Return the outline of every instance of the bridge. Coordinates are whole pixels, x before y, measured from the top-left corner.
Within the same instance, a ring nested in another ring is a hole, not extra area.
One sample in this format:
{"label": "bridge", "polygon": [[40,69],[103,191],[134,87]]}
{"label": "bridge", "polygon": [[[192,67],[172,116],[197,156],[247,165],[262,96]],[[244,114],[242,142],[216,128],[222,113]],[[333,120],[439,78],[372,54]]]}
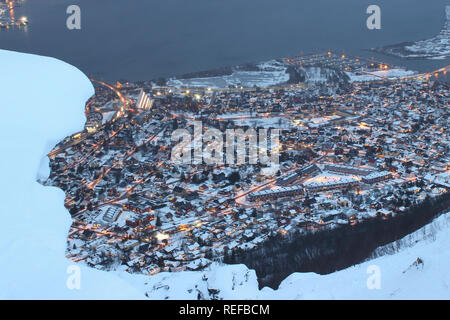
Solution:
{"label": "bridge", "polygon": [[433,76],[436,78],[438,78],[440,73],[441,74],[445,76],[450,68],[450,64],[446,66],[441,68],[433,71],[431,72],[414,75],[408,76],[400,77],[400,79],[408,80],[408,79],[427,80],[428,80]]}

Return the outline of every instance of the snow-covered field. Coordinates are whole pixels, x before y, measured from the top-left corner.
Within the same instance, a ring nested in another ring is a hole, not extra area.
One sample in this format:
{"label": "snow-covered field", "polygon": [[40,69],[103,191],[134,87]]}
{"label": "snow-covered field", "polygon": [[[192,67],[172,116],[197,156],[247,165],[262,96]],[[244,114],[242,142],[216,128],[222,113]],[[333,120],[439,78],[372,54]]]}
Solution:
{"label": "snow-covered field", "polygon": [[278,64],[276,61],[271,61],[258,65],[259,71],[238,71],[236,70],[230,75],[203,78],[181,79],[172,79],[168,81],[168,86],[177,87],[187,87],[192,88],[196,87],[201,88],[211,88],[215,89],[226,88],[233,86],[253,87],[255,86],[263,88],[287,82],[289,79],[289,75],[286,71],[286,67]]}
{"label": "snow-covered field", "polygon": [[445,9],[445,22],[439,34],[429,39],[421,40],[408,44],[401,44],[390,46],[386,46],[375,51],[391,54],[402,58],[419,59],[425,59],[440,60],[447,59],[450,55],[450,5],[447,5]]}
{"label": "snow-covered field", "polygon": [[[0,235],[0,299],[7,299],[144,299],[146,292],[151,299],[183,299],[212,298],[208,289],[219,289],[218,297],[228,299],[308,299],[312,298],[373,299],[427,298],[450,299],[450,276],[448,272],[450,265],[450,214],[443,215],[427,229],[419,231],[401,243],[408,248],[391,255],[382,256],[371,261],[325,276],[308,273],[295,273],[284,280],[277,291],[267,288],[258,290],[255,272],[242,265],[223,266],[215,264],[207,270],[200,272],[161,273],[151,277],[118,272],[114,273],[99,271],[75,264],[64,257],[67,234],[71,221],[69,214],[63,206],[64,193],[56,188],[44,187],[36,182],[37,175],[44,176],[49,173],[41,170],[48,167],[47,161],[42,161],[57,141],[72,133],[82,129],[84,121],[84,103],[95,91],[86,76],[73,67],[55,59],[0,50],[0,70],[9,77],[0,77],[0,90],[2,113],[0,120],[1,139],[0,176],[2,201],[0,215],[3,229]],[[371,265],[377,266],[380,273],[380,289],[369,290],[366,283],[371,275],[366,272]],[[80,267],[80,289],[70,290],[65,283],[71,280],[70,266]],[[423,265],[409,267],[419,257],[424,261]]]}

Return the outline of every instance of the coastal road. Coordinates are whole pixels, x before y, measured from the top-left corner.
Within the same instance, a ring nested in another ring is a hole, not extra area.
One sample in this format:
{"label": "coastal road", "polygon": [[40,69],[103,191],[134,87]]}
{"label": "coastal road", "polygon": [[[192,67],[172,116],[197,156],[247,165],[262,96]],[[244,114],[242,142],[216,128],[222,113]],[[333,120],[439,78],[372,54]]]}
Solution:
{"label": "coastal road", "polygon": [[[91,133],[85,132],[87,131],[84,131],[73,134],[72,136],[76,136],[79,135],[79,138],[72,140],[66,144],[65,144],[57,149],[52,150],[47,156],[50,158],[52,158],[61,153],[67,149],[85,140],[91,136],[95,134],[95,132]],[[128,101],[121,92],[121,91],[116,88],[108,83],[90,78],[91,82],[97,83],[107,88],[115,93],[120,100],[122,104],[121,110],[118,110],[118,112],[124,112],[128,105]],[[104,128],[104,124],[98,129],[101,130]]]}

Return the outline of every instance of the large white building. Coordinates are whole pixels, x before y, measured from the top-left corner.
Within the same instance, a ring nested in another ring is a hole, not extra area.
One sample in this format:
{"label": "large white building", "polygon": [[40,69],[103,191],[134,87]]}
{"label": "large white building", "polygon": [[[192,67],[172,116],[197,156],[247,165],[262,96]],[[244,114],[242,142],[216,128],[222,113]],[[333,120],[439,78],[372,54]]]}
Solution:
{"label": "large white building", "polygon": [[143,91],[145,90],[141,90],[141,91],[138,98],[137,103],[136,105],[138,109],[145,110],[150,110],[153,104],[153,100],[149,98],[149,96]]}

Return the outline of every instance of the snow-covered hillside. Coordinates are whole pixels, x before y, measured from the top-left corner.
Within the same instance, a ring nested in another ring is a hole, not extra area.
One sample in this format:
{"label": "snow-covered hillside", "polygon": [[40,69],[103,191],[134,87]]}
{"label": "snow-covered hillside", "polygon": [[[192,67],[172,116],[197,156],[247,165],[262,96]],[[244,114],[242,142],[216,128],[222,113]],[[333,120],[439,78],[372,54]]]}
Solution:
{"label": "snow-covered hillside", "polygon": [[[283,281],[278,290],[266,288],[259,291],[255,272],[242,265],[222,266],[217,264],[202,272],[162,273],[152,277],[133,275],[125,273],[108,273],[81,266],[81,290],[69,290],[66,284],[69,276],[66,269],[74,264],[64,257],[67,234],[71,221],[69,214],[63,206],[64,193],[56,188],[45,187],[36,182],[37,175],[45,175],[42,169],[47,167],[45,156],[58,140],[81,129],[85,120],[83,111],[84,103],[94,92],[89,80],[79,71],[71,66],[54,59],[0,50],[0,101],[2,113],[0,124],[1,135],[0,184],[1,200],[0,219],[3,229],[0,233],[0,299],[106,299],[127,298],[138,299],[148,297],[155,299],[195,299],[199,298],[258,299],[339,298],[349,299],[392,298],[450,298],[450,276],[447,272],[450,266],[450,219],[449,214],[439,217],[434,238],[430,237],[392,255],[387,255],[351,268],[325,276],[313,274],[293,274]],[[381,272],[381,290],[369,290],[366,285],[368,277],[367,268],[371,265],[377,265]],[[417,267],[408,268],[419,257],[424,261]],[[420,239],[420,230],[413,239]]]}
{"label": "snow-covered hillside", "polygon": [[42,161],[58,140],[83,128],[84,118],[83,107],[85,102],[95,91],[86,76],[73,67],[54,59],[0,50],[0,101],[2,115],[0,119],[1,145],[0,170],[0,192],[1,196],[0,215],[2,230],[0,234],[0,298],[23,299],[134,298],[140,298],[144,295],[122,280],[112,274],[81,267],[81,290],[69,290],[65,284],[68,278],[67,269],[73,263],[65,258],[66,239],[71,220],[63,205],[64,195],[62,190],[41,186],[36,180],[39,168],[48,168],[48,164]]}

